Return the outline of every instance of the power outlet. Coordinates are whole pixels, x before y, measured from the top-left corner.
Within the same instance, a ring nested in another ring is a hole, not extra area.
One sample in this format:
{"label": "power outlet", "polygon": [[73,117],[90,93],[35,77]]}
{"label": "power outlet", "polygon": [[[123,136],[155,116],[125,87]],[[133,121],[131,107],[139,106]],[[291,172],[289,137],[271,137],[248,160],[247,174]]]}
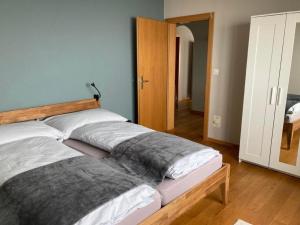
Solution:
{"label": "power outlet", "polygon": [[213,75],[215,76],[219,76],[220,74],[220,70],[218,68],[214,68],[212,72]]}
{"label": "power outlet", "polygon": [[215,115],[213,117],[213,122],[212,123],[214,127],[219,128],[221,127],[222,120],[221,116]]}

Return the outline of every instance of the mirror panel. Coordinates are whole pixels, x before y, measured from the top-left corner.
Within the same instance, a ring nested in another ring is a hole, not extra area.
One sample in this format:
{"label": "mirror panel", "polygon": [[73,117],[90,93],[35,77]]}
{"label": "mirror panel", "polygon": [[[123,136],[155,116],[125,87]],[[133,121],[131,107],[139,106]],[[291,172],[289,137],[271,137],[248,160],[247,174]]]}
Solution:
{"label": "mirror panel", "polygon": [[292,65],[291,70],[287,97],[283,128],[282,135],[280,157],[280,162],[296,166],[299,151],[300,131],[300,23],[297,23],[296,28],[295,39],[294,44]]}

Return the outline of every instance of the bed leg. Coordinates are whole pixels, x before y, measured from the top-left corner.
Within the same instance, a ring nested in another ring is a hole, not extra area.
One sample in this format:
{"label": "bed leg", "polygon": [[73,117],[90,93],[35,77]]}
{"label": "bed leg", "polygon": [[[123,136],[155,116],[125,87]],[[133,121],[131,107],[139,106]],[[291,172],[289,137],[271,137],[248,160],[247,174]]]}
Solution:
{"label": "bed leg", "polygon": [[227,165],[226,176],[225,181],[222,185],[221,183],[222,200],[223,204],[226,205],[228,204],[229,200],[229,188],[230,172],[230,165]]}
{"label": "bed leg", "polygon": [[289,124],[287,131],[287,140],[288,150],[290,150],[292,143],[294,132],[294,128],[293,124]]}

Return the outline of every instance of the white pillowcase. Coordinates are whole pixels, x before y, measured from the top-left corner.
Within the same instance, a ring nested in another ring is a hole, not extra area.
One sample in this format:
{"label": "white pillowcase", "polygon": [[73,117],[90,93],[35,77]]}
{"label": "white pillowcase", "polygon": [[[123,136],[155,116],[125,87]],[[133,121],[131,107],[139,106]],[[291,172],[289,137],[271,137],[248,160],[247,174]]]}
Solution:
{"label": "white pillowcase", "polygon": [[300,112],[300,103],[296,103],[296,104],[289,108],[288,113],[289,114],[295,114],[299,112]]}
{"label": "white pillowcase", "polygon": [[64,139],[68,139],[73,131],[77,128],[81,127],[88,124],[101,122],[114,121],[126,121],[128,120],[124,117],[120,115],[104,109],[90,109],[92,110],[87,110],[61,115],[50,117],[43,121],[48,125],[57,129],[63,133],[64,137]]}
{"label": "white pillowcase", "polygon": [[29,121],[27,122],[23,122],[4,125],[0,125],[0,145],[11,142],[28,138],[35,137],[50,137],[58,140],[62,140],[63,136],[63,135],[60,131],[49,126],[48,126],[42,122],[38,121]]}

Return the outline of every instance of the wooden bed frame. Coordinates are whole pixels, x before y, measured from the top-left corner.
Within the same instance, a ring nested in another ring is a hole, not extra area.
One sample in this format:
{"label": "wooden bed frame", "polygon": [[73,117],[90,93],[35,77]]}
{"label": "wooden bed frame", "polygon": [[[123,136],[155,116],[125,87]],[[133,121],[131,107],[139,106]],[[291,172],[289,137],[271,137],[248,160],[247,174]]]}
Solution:
{"label": "wooden bed frame", "polygon": [[287,149],[290,150],[294,135],[294,131],[295,132],[300,129],[300,119],[296,120],[292,122],[284,122],[284,128],[283,128],[287,133]]}
{"label": "wooden bed frame", "polygon": [[[143,225],[154,225],[161,224],[165,225],[169,224],[186,211],[191,208],[200,200],[217,189],[217,188],[221,188],[222,196],[222,200],[225,205],[228,203],[229,182],[230,176],[230,165],[225,163],[224,163],[222,167],[202,182],[190,190],[180,196],[165,206],[141,223]],[[4,112],[0,112],[0,124],[5,124],[26,121],[45,118],[51,116],[57,115],[90,109],[98,108],[101,104],[94,99],[87,99],[64,103],[48,105],[32,108],[15,110]]]}

